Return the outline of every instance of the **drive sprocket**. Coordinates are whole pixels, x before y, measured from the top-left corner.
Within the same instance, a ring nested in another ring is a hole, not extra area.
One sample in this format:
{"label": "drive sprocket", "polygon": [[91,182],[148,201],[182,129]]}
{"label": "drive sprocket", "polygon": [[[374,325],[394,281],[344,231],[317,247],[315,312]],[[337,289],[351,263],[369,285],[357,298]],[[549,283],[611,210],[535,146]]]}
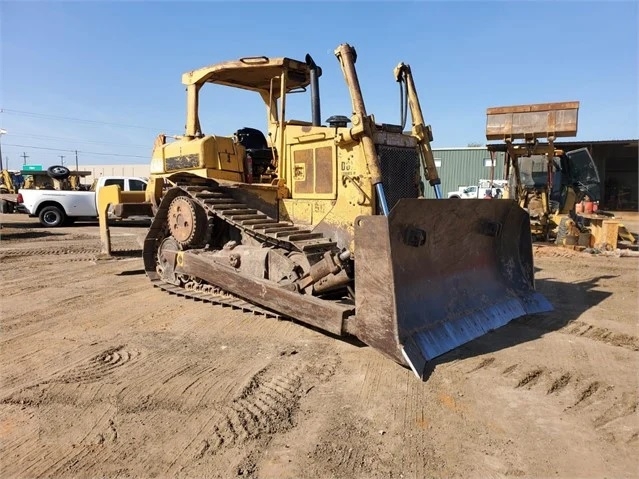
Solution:
{"label": "drive sprocket", "polygon": [[183,247],[196,247],[201,245],[205,242],[208,223],[207,215],[203,208],[187,196],[178,196],[170,203],[169,208],[167,221],[172,236],[179,245]]}

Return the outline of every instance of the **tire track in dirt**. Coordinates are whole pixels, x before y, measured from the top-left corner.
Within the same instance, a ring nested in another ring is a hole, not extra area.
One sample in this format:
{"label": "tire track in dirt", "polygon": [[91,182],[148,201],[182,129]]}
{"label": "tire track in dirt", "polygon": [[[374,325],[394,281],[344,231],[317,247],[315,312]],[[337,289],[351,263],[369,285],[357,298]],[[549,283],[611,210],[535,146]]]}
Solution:
{"label": "tire track in dirt", "polygon": [[[26,293],[30,293],[33,299],[38,298],[33,296],[33,292],[41,290],[53,284],[63,284],[67,282],[70,274],[74,274],[76,270],[62,270],[57,266],[53,271],[45,265],[45,267],[33,264],[30,262],[28,266],[22,266],[18,269],[11,267],[4,268],[0,267],[0,284],[2,285],[3,297],[3,321],[9,316],[5,309],[12,296],[22,297]],[[0,266],[4,266],[5,262],[0,260]],[[80,265],[76,264],[72,265],[76,267]]]}
{"label": "tire track in dirt", "polygon": [[555,326],[556,319],[541,319],[533,317],[526,317],[521,319],[515,320],[515,323],[520,324],[533,329],[548,332],[556,332],[569,335],[582,337],[610,345],[627,349],[633,351],[639,351],[639,336],[613,331],[608,328],[595,326],[580,320],[574,320],[559,329]]}
{"label": "tire track in dirt", "polygon": [[262,435],[288,429],[293,425],[291,416],[300,396],[301,379],[298,367],[294,367],[287,371],[276,375],[267,380],[264,370],[254,376],[251,382],[238,398],[222,410],[222,417],[214,427],[210,443],[212,454],[222,448],[245,443]]}
{"label": "tire track in dirt", "polygon": [[20,465],[26,466],[17,470],[16,477],[59,477],[59,474],[52,474],[64,468],[65,464],[76,462],[88,452],[82,448],[78,448],[59,446],[51,447],[43,451],[38,442],[34,440],[32,445],[26,448],[27,454],[21,457]]}
{"label": "tire track in dirt", "polygon": [[[615,398],[614,403],[609,406],[604,412],[596,417],[594,421],[594,425],[596,429],[610,431],[612,442],[617,442],[615,431],[620,428],[623,432],[627,433],[628,426],[625,422],[627,417],[632,417],[637,423],[637,418],[636,413],[638,404],[636,392],[622,392],[621,398]],[[639,430],[631,431],[625,442],[631,442],[638,438]]]}
{"label": "tire track in dirt", "polygon": [[[45,403],[40,403],[39,408],[50,406],[61,398],[67,404],[82,408],[101,401],[114,404],[121,419],[126,417],[144,415],[144,423],[162,424],[167,414],[179,414],[178,424],[188,428],[187,424],[209,424],[208,433],[194,443],[194,449],[177,463],[177,467],[192,463],[199,451],[212,452],[248,442],[258,443],[271,434],[293,427],[292,415],[300,397],[307,389],[302,388],[302,376],[309,373],[317,382],[322,376],[308,360],[295,361],[300,355],[294,350],[277,355],[273,364],[253,374],[248,384],[227,404],[220,404],[214,401],[224,396],[224,391],[215,390],[214,395],[207,397],[209,389],[223,378],[231,383],[232,373],[219,371],[232,366],[240,356],[246,356],[247,351],[239,350],[222,362],[218,360],[211,364],[202,363],[196,359],[201,351],[209,350],[209,356],[216,357],[207,344],[195,345],[193,354],[174,355],[183,349],[184,337],[168,340],[159,341],[162,347],[139,357],[136,370],[129,370],[126,383],[118,381],[97,398],[99,389],[92,388],[92,383],[86,382],[84,371],[93,369],[88,366],[79,366],[58,375],[59,381],[54,385],[67,390],[59,390]],[[68,457],[64,463],[50,466],[50,471],[70,471],[75,475],[89,474],[99,464],[115,463],[127,454],[131,442],[125,438],[121,441],[102,440],[85,445],[92,450],[85,455]],[[158,467],[157,458],[150,454],[143,470],[153,470]],[[113,358],[113,351],[106,351],[94,358]],[[217,438],[222,438],[226,443],[216,448]],[[293,364],[287,369],[279,370],[287,364],[288,357]],[[80,380],[77,384],[64,381],[76,378]],[[206,377],[216,372],[218,377]],[[107,363],[120,361],[113,359]]]}
{"label": "tire track in dirt", "polygon": [[[396,364],[372,349],[363,349],[349,352],[344,361],[344,372],[339,376],[340,382],[334,386],[339,392],[325,391],[330,399],[331,411],[327,415],[333,419],[321,429],[317,438],[309,446],[309,458],[302,466],[310,469],[309,477],[342,477],[346,478],[391,477],[427,477],[440,474],[442,465],[435,450],[428,445],[430,438],[430,426],[436,421],[434,412],[441,404],[448,414],[448,406],[458,406],[449,396],[437,394],[438,377],[457,367],[455,363],[437,364],[437,370],[426,383],[416,380],[411,370]],[[399,441],[402,447],[389,453],[389,441]],[[350,389],[351,393],[347,397],[339,393]],[[457,419],[463,420],[457,410],[453,412]],[[367,419],[376,418],[375,425]],[[379,396],[389,396],[395,398],[389,402],[387,397]]]}
{"label": "tire track in dirt", "polygon": [[[92,241],[78,242],[74,243],[70,241],[76,241],[75,237],[69,241],[61,241],[60,244],[53,244],[49,241],[43,246],[35,247],[0,248],[0,261],[9,258],[15,258],[45,256],[61,256],[91,254],[95,255],[101,252],[101,247],[99,243],[99,238],[89,237]],[[117,252],[134,253],[141,253],[140,245],[134,240],[129,238],[121,238],[112,241],[112,249]]]}
{"label": "tire track in dirt", "polygon": [[[59,477],[73,465],[78,463],[104,442],[113,440],[113,422],[111,418],[116,413],[116,409],[113,405],[105,404],[100,411],[96,411],[94,406],[89,410],[84,410],[74,414],[67,425],[67,420],[58,417],[63,412],[68,413],[71,408],[67,406],[60,407],[56,406],[42,406],[39,412],[45,414],[54,419],[41,424],[32,434],[19,436],[14,441],[2,441],[2,455],[6,458],[14,458],[3,463],[2,471],[3,477]],[[66,434],[60,435],[56,434],[61,423],[66,426]],[[83,428],[88,430],[83,434],[79,431]]]}
{"label": "tire track in dirt", "polygon": [[[192,374],[196,365],[191,359],[191,364],[184,365],[184,361],[166,361],[166,350],[159,350],[141,357],[140,353],[124,346],[115,346],[95,355],[88,360],[20,392],[4,402],[20,404],[24,407],[37,407],[41,414],[50,415],[58,408],[65,406],[74,407],[81,410],[97,403],[113,404],[118,414],[123,415],[145,411],[150,411],[149,422],[156,424],[162,423],[162,417],[167,411],[176,410],[176,402],[181,399],[175,396],[175,388],[170,386],[172,382],[184,375]],[[131,443],[118,441],[115,418],[109,417],[106,427],[103,420],[96,423],[73,448],[46,448],[46,453],[42,455],[42,447],[30,446],[26,453],[18,450],[30,468],[24,471],[30,475],[55,477],[61,473],[85,473],[88,477],[97,464],[108,464],[110,460],[125,457]],[[95,383],[98,379],[106,377],[117,369],[134,363],[140,359],[139,364],[143,369],[129,376],[128,381],[131,396],[129,401],[117,393],[124,390],[117,380],[104,394],[100,394],[104,383]],[[163,343],[167,350],[178,350],[181,338]],[[200,370],[204,375],[211,371],[210,366],[202,365]],[[194,382],[192,377],[182,390],[192,390],[188,386]],[[149,391],[148,385],[157,385],[157,391]],[[42,386],[49,386],[44,395],[40,393]],[[126,407],[135,402],[139,403],[135,409]],[[102,422],[102,432],[93,432]],[[173,400],[162,404],[171,394]],[[145,389],[152,394],[144,396]],[[183,419],[190,419],[187,413]],[[119,401],[124,401],[124,408]]]}
{"label": "tire track in dirt", "polygon": [[607,328],[597,327],[578,320],[576,320],[558,331],[573,335],[585,337],[597,341],[628,349],[632,351],[639,351],[639,337],[623,333],[614,332]]}
{"label": "tire track in dirt", "polygon": [[[614,395],[615,387],[591,375],[585,375],[574,371],[558,370],[542,367],[527,367],[517,363],[506,365],[497,361],[495,356],[481,359],[476,366],[470,369],[467,373],[475,373],[483,369],[494,369],[501,376],[507,379],[513,389],[519,389],[536,393],[543,391],[545,396],[557,398],[563,403],[569,402],[563,409],[564,414],[586,415],[592,427],[598,430],[621,419],[631,418],[630,423],[635,429],[629,433],[625,431],[619,431],[630,438],[638,433],[637,429],[639,425],[636,420],[637,398],[635,393],[622,391],[619,399]],[[621,428],[628,428],[627,423]]]}
{"label": "tire track in dirt", "polygon": [[[220,461],[228,463],[229,470],[241,470],[244,476],[255,470],[258,451],[266,447],[274,435],[283,433],[296,426],[296,417],[301,397],[309,393],[317,384],[327,381],[334,373],[338,359],[325,357],[325,350],[288,348],[283,351],[265,366],[251,375],[241,390],[226,403],[212,410],[208,419],[173,460],[163,474],[171,475],[182,468],[201,460],[206,457],[225,455]],[[244,452],[237,457],[238,448],[249,453]],[[235,452],[235,456],[229,459],[227,455]]]}
{"label": "tire track in dirt", "polygon": [[[319,438],[318,442],[309,455],[309,461],[310,477],[394,477],[396,472],[383,450],[383,442],[379,433],[375,432],[376,437],[369,432],[374,429],[368,420],[360,416],[355,417],[349,413],[345,413],[341,419],[340,423],[327,428]],[[416,477],[426,477],[419,476],[416,470]]]}
{"label": "tire track in dirt", "polygon": [[95,382],[115,372],[115,370],[127,365],[128,363],[136,361],[140,355],[139,350],[127,348],[127,345],[120,345],[106,350],[91,358],[87,364],[72,370],[56,379],[55,381],[67,384],[72,383],[78,383],[82,384]]}
{"label": "tire track in dirt", "polygon": [[[119,345],[105,350],[76,366],[64,369],[57,373],[52,374],[49,378],[40,380],[23,387],[16,391],[7,395],[0,400],[0,404],[9,404],[28,405],[33,407],[50,404],[56,402],[57,390],[45,390],[56,385],[69,385],[94,383],[112,374],[118,369],[136,361],[141,353],[137,350],[129,348],[125,345]],[[64,397],[64,402],[68,404],[68,397]],[[76,403],[72,400],[71,404]]]}
{"label": "tire track in dirt", "polygon": [[[97,287],[90,288],[86,285],[91,284],[95,272],[89,269],[74,275],[74,284],[65,287],[59,285],[66,278],[51,278],[51,282],[41,291],[49,300],[39,302],[36,295],[30,303],[16,307],[6,308],[3,312],[3,322],[4,334],[0,344],[24,339],[35,334],[39,334],[43,332],[41,325],[44,322],[51,322],[53,317],[56,323],[72,319],[76,321],[89,319],[89,316],[78,318],[76,311],[84,309],[88,301],[93,303],[93,308],[97,310],[109,308],[119,301],[117,298],[125,296],[132,297],[149,292],[149,285],[137,279],[128,279],[108,286],[102,284]],[[128,320],[127,316],[113,318],[122,321]]]}

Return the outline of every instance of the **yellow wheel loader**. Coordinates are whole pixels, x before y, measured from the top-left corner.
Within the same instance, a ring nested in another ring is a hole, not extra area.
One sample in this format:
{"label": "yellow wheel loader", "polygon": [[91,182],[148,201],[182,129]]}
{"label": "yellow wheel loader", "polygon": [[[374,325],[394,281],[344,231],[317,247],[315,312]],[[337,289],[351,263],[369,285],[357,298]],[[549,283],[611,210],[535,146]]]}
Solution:
{"label": "yellow wheel loader", "polygon": [[[565,152],[555,147],[555,140],[560,137],[576,136],[577,132],[579,102],[551,103],[487,108],[486,136],[487,140],[502,140],[505,144],[505,179],[510,183],[506,193],[530,214],[532,237],[548,240],[552,232],[557,229],[562,218],[573,212],[576,203],[587,197],[594,201],[599,200],[600,182],[597,168],[587,147]],[[502,145],[492,144],[487,146],[491,153],[500,149]],[[544,138],[548,142],[539,142]]]}
{"label": "yellow wheel loader", "polygon": [[[186,134],[170,142],[163,134],[155,140],[146,199],[154,216],[143,246],[144,268],[153,285],[178,296],[235,307],[256,313],[297,320],[337,335],[352,335],[401,364],[409,367],[422,379],[428,361],[509,322],[518,316],[552,310],[551,304],[535,290],[529,216],[513,201],[423,199],[423,174],[441,199],[440,183],[431,150],[432,132],[424,121],[410,67],[402,63],[393,71],[404,97],[403,123],[410,109],[412,120],[410,133],[401,125],[379,123],[367,113],[355,68],[356,51],[346,43],[335,49],[352,101],[352,116],[333,115],[322,125],[320,111],[319,81],[322,71],[308,54],[304,62],[286,58],[248,57],[203,68],[182,75],[187,94]],[[240,128],[231,136],[204,134],[198,117],[200,89],[210,83],[257,92],[266,106],[267,134],[252,128]],[[310,87],[311,122],[286,118],[287,98]]]}

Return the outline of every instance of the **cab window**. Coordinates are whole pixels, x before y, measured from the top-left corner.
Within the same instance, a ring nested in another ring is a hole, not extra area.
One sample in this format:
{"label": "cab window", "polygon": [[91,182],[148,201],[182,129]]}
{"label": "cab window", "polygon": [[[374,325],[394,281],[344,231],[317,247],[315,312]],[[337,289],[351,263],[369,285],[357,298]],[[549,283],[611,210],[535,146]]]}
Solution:
{"label": "cab window", "polygon": [[139,180],[134,179],[130,179],[129,182],[130,191],[142,191],[146,190],[146,183],[143,182]]}
{"label": "cab window", "polygon": [[121,186],[120,187],[123,192],[125,189],[124,183],[124,179],[108,179],[106,180],[105,181],[104,186],[115,185]]}

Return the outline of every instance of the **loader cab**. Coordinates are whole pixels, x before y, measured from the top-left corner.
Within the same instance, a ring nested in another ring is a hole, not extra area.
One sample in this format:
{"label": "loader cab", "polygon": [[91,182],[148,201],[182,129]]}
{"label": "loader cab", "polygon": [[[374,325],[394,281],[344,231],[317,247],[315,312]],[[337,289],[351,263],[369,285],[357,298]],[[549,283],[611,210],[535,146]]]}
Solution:
{"label": "loader cab", "polygon": [[557,210],[561,213],[566,213],[572,210],[576,204],[587,196],[593,201],[598,201],[600,197],[600,187],[598,171],[592,157],[586,148],[579,149],[563,153],[553,159],[555,170],[550,199],[557,206]]}
{"label": "loader cab", "polygon": [[548,162],[545,155],[533,155],[526,157],[520,157],[519,164],[522,185],[529,189],[540,189],[545,188],[548,183]]}
{"label": "loader cab", "polygon": [[571,209],[573,201],[579,201],[586,195],[594,201],[598,200],[600,196],[600,182],[597,168],[587,148],[580,149],[564,152],[556,149],[556,154],[549,163],[544,155],[535,155],[519,158],[521,183],[524,188],[529,191],[542,191],[548,189],[549,179],[551,181],[549,198],[552,210],[558,210]]}
{"label": "loader cab", "polygon": [[586,147],[566,152],[562,159],[565,164],[564,170],[566,171],[567,181],[577,190],[583,195],[589,196],[592,201],[600,201],[600,179],[596,165],[588,149]]}

